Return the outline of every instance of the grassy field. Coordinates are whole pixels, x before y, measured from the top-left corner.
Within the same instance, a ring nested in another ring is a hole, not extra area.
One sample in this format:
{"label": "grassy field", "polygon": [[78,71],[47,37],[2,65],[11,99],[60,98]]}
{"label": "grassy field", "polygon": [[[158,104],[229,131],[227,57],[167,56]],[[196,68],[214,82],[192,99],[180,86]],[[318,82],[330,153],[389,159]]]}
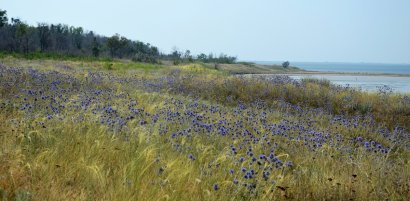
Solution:
{"label": "grassy field", "polygon": [[283,68],[282,66],[276,65],[264,65],[252,63],[242,62],[244,63],[230,64],[222,64],[218,65],[218,69],[226,71],[232,74],[268,74],[283,73],[281,74],[288,73],[301,73],[305,72],[304,70],[294,67]]}
{"label": "grassy field", "polygon": [[371,93],[335,86],[326,81],[314,80],[295,81],[286,76],[273,76],[269,79],[258,79],[232,76],[231,73],[244,73],[250,67],[243,63],[241,69],[226,64],[215,69],[213,65],[197,64],[169,66],[136,63],[125,61],[27,60],[5,57],[0,60],[0,200],[360,200],[410,200],[410,99],[408,95],[391,93],[382,90],[377,93]]}

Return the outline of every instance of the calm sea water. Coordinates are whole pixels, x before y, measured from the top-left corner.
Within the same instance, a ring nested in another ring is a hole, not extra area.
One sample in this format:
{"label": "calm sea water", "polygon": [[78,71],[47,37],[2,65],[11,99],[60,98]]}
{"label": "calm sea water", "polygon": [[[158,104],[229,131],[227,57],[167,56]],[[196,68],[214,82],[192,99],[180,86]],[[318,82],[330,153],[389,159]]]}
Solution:
{"label": "calm sea water", "polygon": [[[303,69],[311,71],[334,72],[350,72],[373,73],[381,73],[402,74],[410,74],[410,64],[391,64],[369,63],[351,63],[329,62],[291,62],[291,66],[295,66]],[[275,64],[279,65],[283,62],[267,61],[257,61],[254,63],[263,64]]]}
{"label": "calm sea water", "polygon": [[[410,93],[410,76],[405,76],[401,77],[395,76],[380,76],[346,75],[329,75],[317,73],[319,74],[303,75],[291,75],[289,76],[295,79],[309,78],[326,79],[332,82],[332,83],[344,86],[348,85],[352,87],[360,88],[364,90],[373,91],[377,91],[380,87],[387,86],[393,89],[394,92],[406,93]],[[341,63],[319,62],[294,62],[290,65],[299,67],[305,70],[327,72],[345,72],[350,73],[354,72],[365,73],[378,73],[403,74],[410,75],[410,64],[381,64],[359,63]],[[281,62],[254,62],[261,64],[281,64]]]}
{"label": "calm sea water", "polygon": [[385,85],[391,88],[393,92],[406,93],[410,93],[410,77],[406,77],[384,76],[363,76],[341,75],[319,75],[321,74],[313,75],[293,75],[289,76],[294,79],[299,80],[303,78],[308,78],[325,79],[330,81],[335,84],[344,86],[348,85],[351,87],[360,88],[364,90],[371,91],[377,91],[385,86]]}

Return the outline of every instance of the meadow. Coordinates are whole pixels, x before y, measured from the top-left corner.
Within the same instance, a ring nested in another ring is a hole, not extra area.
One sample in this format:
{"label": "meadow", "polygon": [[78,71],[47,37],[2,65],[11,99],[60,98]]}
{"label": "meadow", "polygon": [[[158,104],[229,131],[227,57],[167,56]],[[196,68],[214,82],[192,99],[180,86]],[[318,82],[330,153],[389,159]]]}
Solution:
{"label": "meadow", "polygon": [[2,57],[0,64],[0,200],[410,200],[410,94],[397,94],[381,88],[378,92],[370,93],[347,87],[336,86],[324,80],[305,79],[297,82],[284,75],[273,76],[267,79],[231,75],[230,70],[218,69],[202,63],[168,66],[121,61],[49,60]]}

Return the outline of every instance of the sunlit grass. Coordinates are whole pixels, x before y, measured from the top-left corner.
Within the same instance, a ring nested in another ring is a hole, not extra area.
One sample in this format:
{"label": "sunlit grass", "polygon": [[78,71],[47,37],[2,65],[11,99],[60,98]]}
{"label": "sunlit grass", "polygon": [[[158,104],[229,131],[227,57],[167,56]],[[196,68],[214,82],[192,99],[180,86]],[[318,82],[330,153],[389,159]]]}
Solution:
{"label": "sunlit grass", "polygon": [[[268,81],[229,76],[225,73],[199,64],[175,67],[146,66],[142,64],[114,63],[114,69],[105,69],[105,62],[47,61],[3,60],[4,65],[18,67],[21,71],[1,71],[0,90],[0,198],[4,200],[253,200],[386,200],[407,200],[410,196],[409,136],[407,131],[395,131],[395,127],[388,128],[393,121],[406,128],[409,108],[402,95],[394,94],[370,94],[348,89],[338,89],[323,81],[305,80],[299,86],[290,82]],[[272,163],[269,157],[270,152],[279,162]],[[253,170],[252,178],[245,178],[246,172]],[[390,135],[385,137],[379,129],[386,129]],[[365,141],[377,143],[366,148]],[[41,71],[35,72],[30,70],[30,66]],[[395,120],[389,120],[393,114],[397,115]]]}

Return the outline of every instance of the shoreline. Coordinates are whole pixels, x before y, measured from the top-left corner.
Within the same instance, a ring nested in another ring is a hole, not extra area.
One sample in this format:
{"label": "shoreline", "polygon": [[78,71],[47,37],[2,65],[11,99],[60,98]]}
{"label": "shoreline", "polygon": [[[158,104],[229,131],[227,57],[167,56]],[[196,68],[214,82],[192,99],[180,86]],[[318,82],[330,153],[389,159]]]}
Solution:
{"label": "shoreline", "polygon": [[279,74],[288,75],[321,75],[340,76],[376,76],[395,77],[410,77],[410,74],[386,73],[382,73],[354,72],[340,72],[320,71],[310,71],[301,69],[301,71],[286,72],[274,73],[261,74],[257,73],[253,74],[254,73],[248,73],[251,75],[275,75]]}

